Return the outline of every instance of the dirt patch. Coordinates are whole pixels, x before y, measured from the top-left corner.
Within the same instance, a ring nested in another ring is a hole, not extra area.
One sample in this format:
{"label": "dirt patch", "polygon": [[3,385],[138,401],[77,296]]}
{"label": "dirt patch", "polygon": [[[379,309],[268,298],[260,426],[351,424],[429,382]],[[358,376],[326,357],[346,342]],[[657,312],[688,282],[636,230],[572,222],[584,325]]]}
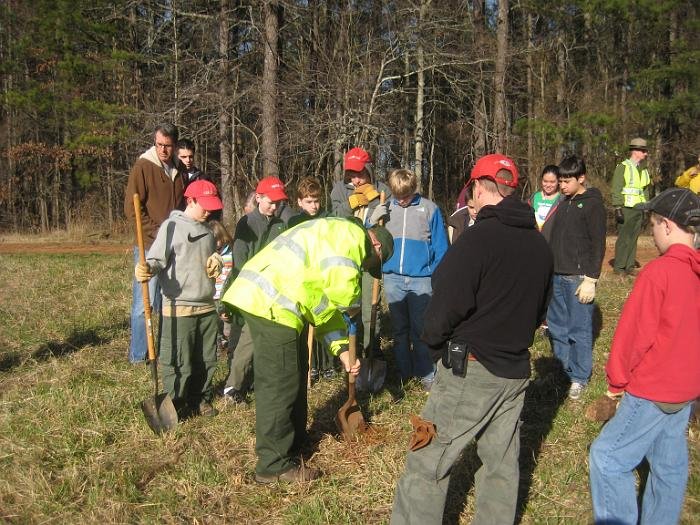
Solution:
{"label": "dirt patch", "polygon": [[[638,241],[636,260],[640,263],[641,267],[659,256],[658,250],[656,248],[651,237],[645,236],[641,236]],[[617,238],[616,236],[608,236],[606,240],[606,250],[601,273],[603,274],[612,273],[612,266],[611,264],[614,258],[615,246]]]}
{"label": "dirt patch", "polygon": [[102,243],[54,242],[56,243],[0,243],[0,254],[123,254],[131,252],[133,246],[126,244]]}

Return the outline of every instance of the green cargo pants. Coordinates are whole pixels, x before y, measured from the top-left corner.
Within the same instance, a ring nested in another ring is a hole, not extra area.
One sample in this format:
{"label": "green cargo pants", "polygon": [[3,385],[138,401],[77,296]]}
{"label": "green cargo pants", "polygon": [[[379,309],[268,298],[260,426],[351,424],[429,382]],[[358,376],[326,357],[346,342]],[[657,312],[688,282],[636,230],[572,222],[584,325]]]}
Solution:
{"label": "green cargo pants", "polygon": [[263,475],[276,475],[296,466],[295,460],[306,438],[307,404],[306,380],[308,369],[308,355],[305,344],[301,344],[299,334],[295,329],[244,312],[243,315],[252,337],[255,368],[256,452],[258,459],[255,473]]}
{"label": "green cargo pants", "polygon": [[213,398],[212,380],[217,363],[217,354],[216,341],[218,330],[218,315],[214,310],[207,313],[195,316],[173,317],[163,316],[160,335],[160,364],[164,391],[170,395],[176,404],[187,403],[191,408],[197,409],[201,401],[211,402]]}
{"label": "green cargo pants", "polygon": [[519,477],[519,442],[520,416],[529,379],[508,379],[495,376],[477,361],[468,361],[465,379],[454,375],[440,363],[430,395],[421,416],[435,423],[438,435],[424,448],[408,453],[405,470],[397,485],[390,524],[441,525],[442,521],[452,466],[465,448],[472,440],[477,439],[477,452],[482,464],[475,476],[476,512],[472,524],[492,524],[513,523],[516,511]]}
{"label": "green cargo pants", "polygon": [[643,212],[632,208],[624,207],[622,209],[624,217],[624,223],[618,225],[618,236],[615,247],[614,270],[619,273],[631,271],[634,267],[637,249],[637,242],[641,229],[643,217]]}

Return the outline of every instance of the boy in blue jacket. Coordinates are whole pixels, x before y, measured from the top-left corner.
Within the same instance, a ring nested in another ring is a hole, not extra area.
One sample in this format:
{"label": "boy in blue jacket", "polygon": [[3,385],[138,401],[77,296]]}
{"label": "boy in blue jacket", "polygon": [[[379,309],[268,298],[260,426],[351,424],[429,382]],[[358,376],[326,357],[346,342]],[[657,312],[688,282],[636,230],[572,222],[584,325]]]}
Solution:
{"label": "boy in blue jacket", "polygon": [[436,204],[417,193],[417,176],[409,170],[397,169],[389,173],[388,184],[393,197],[384,204],[377,207],[370,218],[373,224],[384,218],[386,227],[394,238],[394,254],[383,265],[384,289],[391,317],[394,340],[394,354],[402,381],[418,376],[427,392],[431,388],[434,376],[434,365],[427,346],[420,338],[423,328],[424,312],[432,295],[431,276],[447,250],[448,240],[441,212]]}

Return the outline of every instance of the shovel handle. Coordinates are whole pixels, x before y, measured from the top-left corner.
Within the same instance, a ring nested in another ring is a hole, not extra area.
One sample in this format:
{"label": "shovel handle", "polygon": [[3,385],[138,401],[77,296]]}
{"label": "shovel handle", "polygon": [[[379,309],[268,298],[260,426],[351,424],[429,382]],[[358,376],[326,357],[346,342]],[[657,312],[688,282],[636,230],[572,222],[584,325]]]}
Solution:
{"label": "shovel handle", "polygon": [[[349,333],[349,346],[348,350],[350,367],[354,366],[356,359],[356,353],[357,337],[356,333]],[[351,394],[354,399],[354,393],[356,377],[355,375],[349,373],[348,378],[349,388],[351,388]]]}
{"label": "shovel handle", "polygon": [[309,325],[308,330],[307,344],[308,348],[308,363],[307,384],[307,388],[311,388],[312,384],[311,374],[312,360],[313,351],[314,343],[314,336],[315,328],[313,325]]}
{"label": "shovel handle", "polygon": [[[148,282],[141,282],[144,312],[147,341],[148,355],[149,361],[155,361],[156,358],[152,325],[152,313],[150,304],[150,300]],[[133,199],[136,227],[137,241],[139,252],[139,263],[146,264],[145,252],[142,225],[141,212],[141,204],[139,194],[135,192]]]}

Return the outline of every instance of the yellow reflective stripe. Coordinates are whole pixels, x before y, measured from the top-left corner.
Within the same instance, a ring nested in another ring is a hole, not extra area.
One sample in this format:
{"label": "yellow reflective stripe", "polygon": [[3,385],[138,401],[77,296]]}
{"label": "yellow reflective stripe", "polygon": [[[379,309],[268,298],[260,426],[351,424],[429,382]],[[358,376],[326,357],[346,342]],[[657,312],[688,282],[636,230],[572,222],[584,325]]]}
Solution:
{"label": "yellow reflective stripe", "polygon": [[348,267],[355,270],[359,271],[359,267],[352,259],[340,256],[333,256],[324,258],[320,261],[319,266],[322,271],[334,266],[339,266]]}
{"label": "yellow reflective stripe", "polygon": [[328,307],[329,303],[329,301],[328,297],[324,294],[321,299],[320,303],[313,309],[313,314],[317,316],[324,312]]}
{"label": "yellow reflective stripe", "polygon": [[292,301],[288,298],[280,293],[271,282],[266,279],[261,275],[252,271],[243,269],[239,274],[238,279],[242,279],[250,281],[261,289],[261,291],[271,298],[282,308],[291,312],[301,319],[301,314],[295,302]]}
{"label": "yellow reflective stripe", "polygon": [[297,243],[292,239],[288,235],[283,237],[279,237],[274,240],[273,249],[279,250],[283,247],[287,248],[303,262],[305,262],[306,258],[306,253],[302,246]]}

